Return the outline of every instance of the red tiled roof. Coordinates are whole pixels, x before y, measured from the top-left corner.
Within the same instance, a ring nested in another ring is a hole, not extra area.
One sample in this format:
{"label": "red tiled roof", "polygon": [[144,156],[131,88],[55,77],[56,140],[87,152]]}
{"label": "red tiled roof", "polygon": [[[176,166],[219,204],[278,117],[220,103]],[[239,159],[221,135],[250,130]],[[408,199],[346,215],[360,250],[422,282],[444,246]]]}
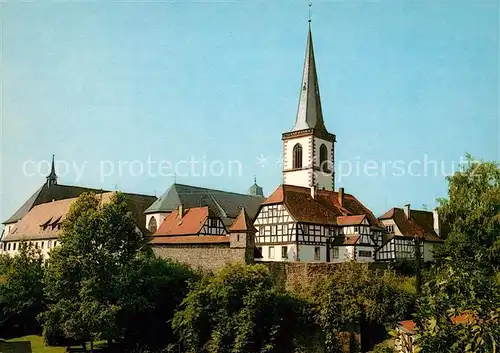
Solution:
{"label": "red tiled roof", "polygon": [[360,238],[361,237],[357,235],[355,236],[345,236],[341,235],[336,237],[333,243],[333,245],[337,246],[342,245],[355,245],[358,241]]}
{"label": "red tiled roof", "polygon": [[153,236],[150,242],[152,244],[222,244],[230,242],[230,236],[200,236],[193,235],[189,236]]}
{"label": "red tiled roof", "polygon": [[[459,324],[466,324],[471,322],[475,317],[475,315],[471,313],[465,313],[456,316],[452,316],[450,319],[452,323],[456,325]],[[412,333],[415,333],[416,323],[412,320],[407,320],[399,322],[400,327],[401,326]]]}
{"label": "red tiled roof", "polygon": [[229,230],[231,232],[257,232],[257,231],[254,226],[252,221],[248,215],[245,209],[246,208],[242,208],[239,214],[236,219],[231,226]]}
{"label": "red tiled roof", "polygon": [[341,207],[338,201],[338,193],[333,191],[321,190],[317,190],[315,198],[311,198],[310,188],[288,185],[284,184],[279,186],[264,202],[262,205],[284,203],[293,218],[297,221],[311,223],[337,225],[337,217],[342,216],[351,216],[356,215],[365,216],[368,218],[370,225],[382,227],[382,223],[373,215],[373,213],[351,194],[344,194],[344,201]]}
{"label": "red tiled roof", "polygon": [[424,237],[426,241],[442,242],[442,241],[434,230],[433,213],[429,211],[415,210],[410,210],[410,218],[408,219],[403,209],[399,208],[393,208],[380,217],[380,219],[393,219],[402,235],[412,237],[417,236]]}
{"label": "red tiled roof", "polygon": [[415,332],[416,324],[413,320],[407,320],[399,322],[400,327],[401,326],[408,331],[412,333],[414,333]]}
{"label": "red tiled roof", "polygon": [[337,219],[337,223],[340,225],[344,226],[353,225],[357,225],[362,224],[362,223],[366,216],[364,215],[357,215],[353,216],[339,216]]}
{"label": "red tiled roof", "polygon": [[200,232],[209,215],[209,211],[208,207],[198,207],[185,210],[183,217],[179,219],[177,210],[172,211],[164,220],[158,229],[156,233],[153,234],[153,238],[157,236],[167,236],[190,235],[195,235]]}

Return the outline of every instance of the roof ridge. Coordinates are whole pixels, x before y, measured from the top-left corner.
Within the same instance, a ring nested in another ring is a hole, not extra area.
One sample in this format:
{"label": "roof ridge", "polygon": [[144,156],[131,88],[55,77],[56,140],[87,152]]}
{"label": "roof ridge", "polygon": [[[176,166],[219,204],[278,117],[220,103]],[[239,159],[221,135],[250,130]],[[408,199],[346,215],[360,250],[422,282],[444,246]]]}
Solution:
{"label": "roof ridge", "polygon": [[196,186],[185,184],[174,183],[173,186],[183,186],[198,189],[202,190],[206,190],[220,192],[228,194],[231,194],[243,196],[249,196],[253,197],[264,198],[263,196],[240,193],[222,190]]}

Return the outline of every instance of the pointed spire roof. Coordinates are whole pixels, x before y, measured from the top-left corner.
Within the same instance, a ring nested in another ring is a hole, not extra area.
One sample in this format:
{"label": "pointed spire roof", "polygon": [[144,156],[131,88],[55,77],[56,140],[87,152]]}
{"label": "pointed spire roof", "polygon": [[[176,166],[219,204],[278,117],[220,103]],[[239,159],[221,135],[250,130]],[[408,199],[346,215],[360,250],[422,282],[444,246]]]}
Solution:
{"label": "pointed spire roof", "polygon": [[308,129],[314,129],[323,132],[327,132],[323,119],[317,74],[314,54],[311,27],[310,21],[309,23],[309,27],[303,73],[299,102],[296,120],[292,131],[298,131]]}
{"label": "pointed spire roof", "polygon": [[51,172],[50,173],[46,178],[47,178],[47,182],[48,186],[57,184],[57,175],[55,171],[55,163],[54,161],[55,155],[53,155],[52,158]]}
{"label": "pointed spire roof", "polygon": [[240,212],[239,214],[229,229],[230,233],[239,232],[250,232],[254,233],[258,231],[256,229],[254,226],[252,221],[248,215],[244,207],[242,207]]}

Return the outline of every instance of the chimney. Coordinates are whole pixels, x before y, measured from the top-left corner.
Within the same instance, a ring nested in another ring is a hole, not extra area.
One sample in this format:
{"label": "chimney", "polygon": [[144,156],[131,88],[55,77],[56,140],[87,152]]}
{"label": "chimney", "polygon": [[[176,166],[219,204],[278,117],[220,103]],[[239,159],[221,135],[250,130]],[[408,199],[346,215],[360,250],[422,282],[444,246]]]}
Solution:
{"label": "chimney", "polygon": [[338,202],[341,207],[345,206],[344,205],[344,188],[342,187],[340,187],[338,193]]}
{"label": "chimney", "polygon": [[404,212],[406,216],[407,219],[410,219],[410,204],[406,204],[404,207]]}
{"label": "chimney", "polygon": [[438,236],[441,236],[440,231],[440,226],[439,217],[437,209],[434,209],[433,212],[433,226],[435,231]]}
{"label": "chimney", "polygon": [[310,187],[311,196],[314,200],[316,196],[316,186],[314,185]]}
{"label": "chimney", "polygon": [[178,220],[182,220],[183,214],[184,213],[183,206],[181,203],[178,207]]}

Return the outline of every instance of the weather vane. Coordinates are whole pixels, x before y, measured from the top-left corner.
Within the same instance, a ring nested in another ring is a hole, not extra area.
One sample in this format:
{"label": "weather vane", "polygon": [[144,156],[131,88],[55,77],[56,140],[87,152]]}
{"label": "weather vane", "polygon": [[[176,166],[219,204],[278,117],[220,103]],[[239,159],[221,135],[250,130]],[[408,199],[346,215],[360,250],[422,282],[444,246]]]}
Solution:
{"label": "weather vane", "polygon": [[312,1],[310,1],[308,5],[309,7],[309,11],[308,22],[311,23],[311,13]]}

